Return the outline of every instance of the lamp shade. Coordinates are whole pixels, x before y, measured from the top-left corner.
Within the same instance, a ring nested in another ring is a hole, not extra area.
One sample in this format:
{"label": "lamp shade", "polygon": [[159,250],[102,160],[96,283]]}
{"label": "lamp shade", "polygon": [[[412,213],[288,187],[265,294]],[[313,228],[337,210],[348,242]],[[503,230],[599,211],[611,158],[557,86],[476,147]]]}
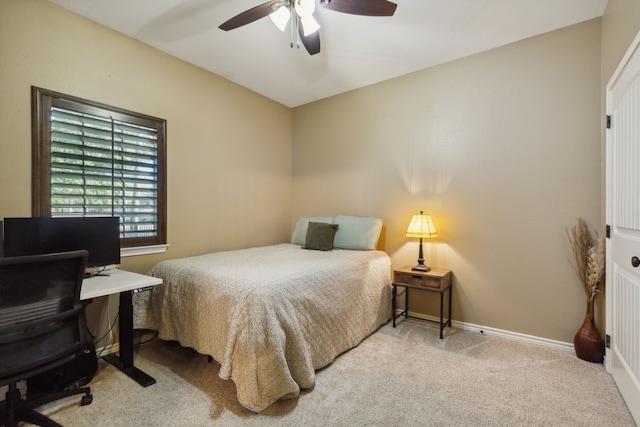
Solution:
{"label": "lamp shade", "polygon": [[431,218],[428,214],[425,214],[421,211],[419,215],[414,215],[408,228],[406,233],[406,237],[411,238],[432,238],[437,237],[437,233],[435,227]]}
{"label": "lamp shade", "polygon": [[301,20],[303,28],[303,32],[305,37],[309,36],[309,35],[314,33],[320,29],[320,26],[313,16],[309,15],[310,16],[301,16]]}
{"label": "lamp shade", "polygon": [[284,31],[287,24],[290,18],[291,14],[289,10],[286,6],[281,6],[274,12],[269,15],[270,18],[275,25],[282,31]]}
{"label": "lamp shade", "polygon": [[304,17],[311,16],[315,9],[315,0],[295,0],[294,3],[294,8],[296,12],[300,17]]}

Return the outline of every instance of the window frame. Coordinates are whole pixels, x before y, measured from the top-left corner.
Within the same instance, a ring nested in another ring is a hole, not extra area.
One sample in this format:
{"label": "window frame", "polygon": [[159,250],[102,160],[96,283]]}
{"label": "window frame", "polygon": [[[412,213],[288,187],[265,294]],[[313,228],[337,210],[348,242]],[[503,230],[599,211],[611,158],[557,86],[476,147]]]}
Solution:
{"label": "window frame", "polygon": [[33,86],[31,90],[32,116],[32,213],[33,217],[51,216],[51,107],[60,102],[70,102],[83,106],[76,111],[84,113],[103,116],[105,109],[116,118],[132,123],[153,122],[157,132],[157,232],[155,236],[145,237],[121,238],[121,247],[126,248],[152,247],[167,244],[167,205],[166,166],[166,120],[89,100]]}

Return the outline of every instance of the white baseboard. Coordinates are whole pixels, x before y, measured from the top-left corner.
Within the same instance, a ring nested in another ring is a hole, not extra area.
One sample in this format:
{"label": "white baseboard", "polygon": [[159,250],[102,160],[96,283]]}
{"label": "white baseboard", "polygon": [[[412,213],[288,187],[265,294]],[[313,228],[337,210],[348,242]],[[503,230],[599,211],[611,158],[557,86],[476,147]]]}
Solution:
{"label": "white baseboard", "polygon": [[[490,335],[499,336],[507,338],[545,346],[554,348],[566,351],[573,352],[574,348],[573,344],[565,342],[524,334],[516,332],[499,329],[460,321],[452,320],[451,324],[453,328],[472,331]],[[422,313],[409,312],[409,316],[432,321],[439,322],[439,317],[421,314]],[[402,310],[397,310],[397,316]]]}
{"label": "white baseboard", "polygon": [[[501,329],[494,328],[460,321],[452,320],[451,324],[453,328],[465,330],[512,339],[535,344],[541,345],[566,351],[574,352],[574,347],[572,343],[563,342]],[[119,343],[116,342],[96,349],[96,353],[101,356],[119,352]],[[439,322],[439,317],[427,315],[415,312],[409,312],[409,316],[430,321]],[[396,315],[402,311],[397,310]]]}

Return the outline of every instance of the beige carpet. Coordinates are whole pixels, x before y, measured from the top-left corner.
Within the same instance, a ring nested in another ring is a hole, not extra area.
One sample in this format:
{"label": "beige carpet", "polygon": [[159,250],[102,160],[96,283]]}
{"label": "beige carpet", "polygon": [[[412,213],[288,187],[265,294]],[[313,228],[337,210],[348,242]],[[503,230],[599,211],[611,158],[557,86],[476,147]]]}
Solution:
{"label": "beige carpet", "polygon": [[144,389],[112,367],[101,361],[99,372],[91,383],[95,400],[90,406],[80,407],[77,398],[48,406],[45,413],[66,426],[403,426],[635,426],[633,420],[613,381],[601,365],[582,361],[569,352],[463,330],[451,329],[444,340],[438,340],[438,330],[424,321],[407,319],[394,328],[387,324],[354,349],[344,354],[328,367],[317,372],[315,388],[302,392],[298,399],[278,402],[261,414],[254,414],[237,403],[234,384],[218,377],[219,364],[207,362],[207,357],[173,343],[157,341],[144,345],[137,355],[136,365],[157,379],[157,384]]}

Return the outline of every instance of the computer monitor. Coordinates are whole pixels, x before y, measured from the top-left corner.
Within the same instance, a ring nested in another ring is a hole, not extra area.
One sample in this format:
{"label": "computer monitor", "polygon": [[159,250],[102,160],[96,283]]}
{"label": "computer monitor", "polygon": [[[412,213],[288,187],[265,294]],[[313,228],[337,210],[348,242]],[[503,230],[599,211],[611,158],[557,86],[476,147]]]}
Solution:
{"label": "computer monitor", "polygon": [[119,217],[36,217],[34,218],[4,218],[4,256],[9,257],[61,252],[84,249],[89,252],[87,267],[100,267],[115,264],[120,264],[120,236]]}

